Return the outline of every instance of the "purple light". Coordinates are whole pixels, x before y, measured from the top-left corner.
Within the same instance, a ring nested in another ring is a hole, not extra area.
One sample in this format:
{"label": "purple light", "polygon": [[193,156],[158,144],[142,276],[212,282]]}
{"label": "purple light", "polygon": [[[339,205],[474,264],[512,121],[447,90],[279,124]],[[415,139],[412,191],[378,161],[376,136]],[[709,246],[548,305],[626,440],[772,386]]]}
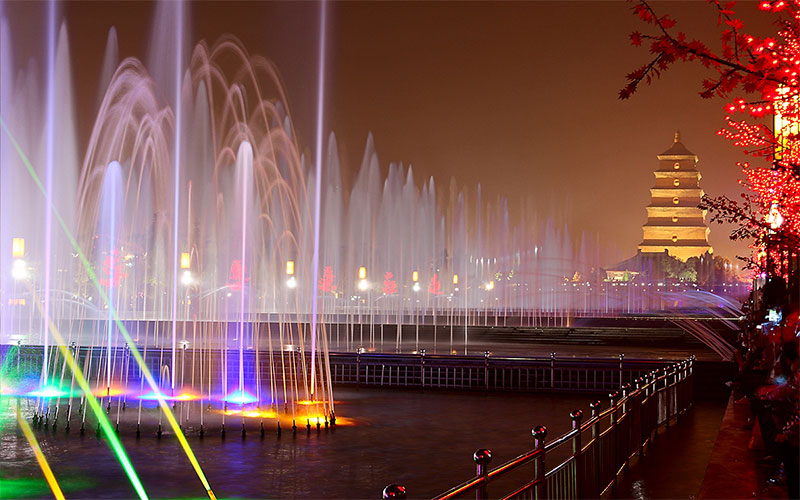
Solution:
{"label": "purple light", "polygon": [[246,391],[241,390],[237,390],[228,394],[225,398],[224,401],[231,403],[240,404],[242,405],[258,401],[256,397]]}
{"label": "purple light", "polygon": [[171,400],[176,399],[161,393],[150,392],[142,395],[138,396],[138,399],[143,400],[155,401],[160,400]]}

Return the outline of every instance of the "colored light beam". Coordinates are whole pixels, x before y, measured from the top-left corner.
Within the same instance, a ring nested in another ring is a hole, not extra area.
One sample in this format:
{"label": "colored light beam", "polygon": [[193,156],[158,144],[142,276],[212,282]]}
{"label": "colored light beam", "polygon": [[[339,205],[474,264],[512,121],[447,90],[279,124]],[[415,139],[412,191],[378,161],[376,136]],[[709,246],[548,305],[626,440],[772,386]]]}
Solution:
{"label": "colored light beam", "polygon": [[[90,280],[94,285],[102,302],[107,304],[116,325],[130,347],[130,352],[134,357],[142,373],[153,391],[159,390],[157,384],[127,329],[120,319],[116,310],[105,293],[91,265],[60,213],[52,203],[49,207],[79,258]],[[207,480],[172,411],[164,400],[159,400],[159,404],[181,446],[191,463],[207,494],[212,500],[216,498]],[[8,128],[4,120],[0,116],[0,125],[37,186],[42,193],[46,192],[32,164]],[[66,349],[63,345],[60,347],[64,353]],[[84,390],[89,394],[88,386]],[[75,365],[74,359],[71,368]]]}
{"label": "colored light beam", "polygon": [[63,390],[59,387],[50,385],[41,388],[37,390],[26,393],[27,396],[35,397],[48,398],[64,397],[69,395],[69,392]]}
{"label": "colored light beam", "polygon": [[26,420],[18,412],[17,419],[25,437],[29,443],[34,453],[38,463],[43,472],[44,476],[56,499],[60,500],[64,500],[65,498],[61,489],[43,453],[40,448],[35,436]]}
{"label": "colored light beam", "polygon": [[[313,242],[312,273],[313,283],[318,283],[320,214],[322,174],[322,156],[324,105],[325,66],[326,59],[325,54],[327,2],[323,0],[320,5],[319,62],[319,75],[318,79],[316,147],[315,180],[314,235]],[[316,365],[315,361],[316,351],[317,321],[318,297],[317,293],[312,293],[311,342],[311,394],[314,394],[316,380]]]}
{"label": "colored light beam", "polygon": [[229,393],[225,399],[225,401],[241,405],[256,402],[257,398],[253,395],[243,390],[239,389],[239,390]]}
{"label": "colored light beam", "polygon": [[[143,500],[149,499],[119,439],[108,418],[92,392],[88,382],[85,378],[80,367],[65,344],[64,340],[56,326],[49,316],[44,316],[48,329],[70,368],[75,375],[75,379],[85,394],[88,405],[97,418],[100,428],[108,439],[111,446],[138,495]],[[32,287],[32,283],[28,285],[34,302],[39,310],[40,314],[44,315],[43,307]]]}

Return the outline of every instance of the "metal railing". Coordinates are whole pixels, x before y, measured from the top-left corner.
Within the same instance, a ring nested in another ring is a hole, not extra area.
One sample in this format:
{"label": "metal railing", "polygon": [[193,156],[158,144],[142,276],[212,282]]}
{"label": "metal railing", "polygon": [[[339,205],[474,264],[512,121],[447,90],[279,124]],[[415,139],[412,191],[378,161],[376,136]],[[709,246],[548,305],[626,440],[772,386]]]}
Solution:
{"label": "metal railing", "polygon": [[483,356],[429,355],[423,350],[418,354],[347,353],[330,353],[331,377],[334,384],[373,387],[419,388],[530,392],[566,391],[607,393],[646,375],[655,369],[664,366],[665,362],[657,360],[626,360],[622,354],[617,358],[575,358],[557,357],[555,352],[548,358],[516,358],[491,356],[487,351]]}
{"label": "metal railing", "polygon": [[[661,425],[670,427],[670,421],[690,409],[693,402],[693,358],[647,373],[622,387],[621,391],[609,394],[610,405],[602,412],[600,400],[590,403],[591,415],[584,423],[582,412],[578,410],[571,412],[572,430],[550,441],[546,441],[547,431],[543,425],[533,428],[534,448],[490,470],[491,450],[480,449],[472,456],[477,468],[475,476],[435,497],[436,500],[452,499],[473,493],[476,499],[487,499],[489,484],[528,464],[533,464],[527,480],[509,492],[492,495],[504,499],[554,499],[599,498],[615,489],[618,476],[627,469],[635,456],[643,456]],[[405,498],[406,487],[392,483],[383,490],[383,498]],[[567,447],[567,458],[548,470],[545,460],[559,450],[563,452]]]}

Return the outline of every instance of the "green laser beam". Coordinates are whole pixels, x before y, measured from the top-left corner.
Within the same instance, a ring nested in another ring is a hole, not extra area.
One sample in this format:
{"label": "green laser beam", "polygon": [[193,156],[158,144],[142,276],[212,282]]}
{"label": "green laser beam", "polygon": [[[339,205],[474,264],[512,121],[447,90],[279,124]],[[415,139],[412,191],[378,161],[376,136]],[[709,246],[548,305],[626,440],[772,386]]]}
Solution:
{"label": "green laser beam", "polygon": [[[85,394],[87,403],[97,418],[101,429],[108,439],[112,448],[140,498],[144,500],[148,498],[139,478],[134,469],[127,454],[109,420],[93,393],[78,364],[65,344],[64,339],[49,315],[46,319],[48,328],[53,337],[58,343],[58,347],[70,368],[76,374],[75,379]],[[33,301],[43,316],[44,311],[30,284]]]}
{"label": "green laser beam", "polygon": [[[116,325],[130,347],[130,352],[134,357],[150,387],[155,391],[160,390],[144,360],[126,328],[120,319],[116,310],[104,291],[90,263],[81,249],[76,239],[67,226],[62,216],[51,200],[50,207],[61,228],[69,240],[97,291],[102,301],[107,305]],[[184,451],[191,463],[207,494],[212,500],[216,498],[206,478],[173,413],[164,399],[159,397],[158,402]],[[0,117],[0,125],[9,138],[17,153],[22,160],[29,174],[41,192],[46,195],[46,191],[29,160],[11,133],[4,120]]]}

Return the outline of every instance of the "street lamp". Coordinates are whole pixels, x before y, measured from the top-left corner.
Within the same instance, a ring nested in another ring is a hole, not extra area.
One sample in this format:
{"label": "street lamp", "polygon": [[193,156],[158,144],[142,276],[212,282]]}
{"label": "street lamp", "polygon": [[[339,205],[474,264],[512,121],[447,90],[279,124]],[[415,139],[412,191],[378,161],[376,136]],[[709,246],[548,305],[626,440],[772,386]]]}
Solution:
{"label": "street lamp", "polygon": [[453,276],[453,280],[454,290],[457,291],[458,291],[458,286],[457,286],[459,282],[459,278],[457,274],[454,274]]}
{"label": "street lamp", "polygon": [[413,271],[412,274],[412,279],[413,283],[412,288],[414,292],[419,292],[421,287],[420,288],[419,279],[419,275],[418,271]]}
{"label": "street lamp", "polygon": [[24,260],[20,259],[15,259],[12,265],[12,269],[11,273],[14,280],[21,281],[27,279],[29,275],[27,264]]}
{"label": "street lamp", "polygon": [[18,237],[12,238],[12,252],[13,260],[11,273],[14,280],[17,281],[21,281],[27,279],[29,275],[27,264],[23,259],[25,255],[25,242],[24,238]]}
{"label": "street lamp", "polygon": [[190,270],[186,269],[185,269],[182,274],[181,279],[181,283],[185,286],[189,286],[193,284],[194,280]]}
{"label": "street lamp", "polygon": [[191,264],[191,257],[190,253],[186,252],[182,252],[180,257],[180,261],[179,263],[182,270],[181,281],[182,284],[187,287],[193,284],[194,280],[192,274],[190,270]]}
{"label": "street lamp", "polygon": [[368,289],[369,285],[366,278],[367,274],[366,267],[360,267],[358,271],[358,275],[359,281],[358,286],[359,290],[364,291]]}

